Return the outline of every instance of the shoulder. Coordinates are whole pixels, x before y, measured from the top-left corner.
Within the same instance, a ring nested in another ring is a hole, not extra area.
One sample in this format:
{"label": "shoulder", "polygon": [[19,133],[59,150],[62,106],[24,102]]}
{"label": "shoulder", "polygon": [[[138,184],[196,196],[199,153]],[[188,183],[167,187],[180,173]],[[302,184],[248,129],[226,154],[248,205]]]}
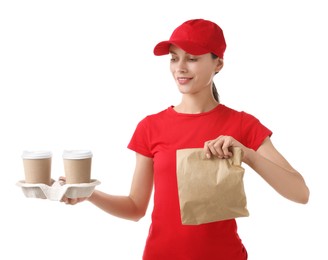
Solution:
{"label": "shoulder", "polygon": [[224,115],[236,117],[242,120],[256,120],[256,117],[253,115],[243,110],[237,110],[222,104],[220,104],[220,109],[221,113],[226,114]]}
{"label": "shoulder", "polygon": [[138,125],[139,129],[140,127],[144,127],[148,128],[150,126],[155,124],[159,124],[163,123],[168,116],[169,114],[170,107],[168,108],[163,110],[155,113],[149,114],[144,117],[139,121]]}
{"label": "shoulder", "polygon": [[171,113],[169,112],[172,108],[173,107],[169,107],[165,109],[158,112],[146,115],[141,121],[156,121],[161,120],[168,116]]}
{"label": "shoulder", "polygon": [[263,124],[257,117],[250,113],[243,110],[239,111],[228,107],[224,107],[226,113],[231,115],[227,117],[230,125],[233,125],[239,128],[240,132],[240,141],[246,146],[255,150],[257,150],[266,138],[272,136],[272,131]]}
{"label": "shoulder", "polygon": [[267,127],[263,125],[259,118],[252,114],[243,110],[236,110],[223,105],[222,106],[223,113],[227,115],[226,118],[231,124],[233,123],[240,126],[243,131],[247,132],[251,130],[252,131],[256,129],[259,130],[257,129],[265,130],[266,134],[270,135],[272,134],[271,130],[267,129]]}

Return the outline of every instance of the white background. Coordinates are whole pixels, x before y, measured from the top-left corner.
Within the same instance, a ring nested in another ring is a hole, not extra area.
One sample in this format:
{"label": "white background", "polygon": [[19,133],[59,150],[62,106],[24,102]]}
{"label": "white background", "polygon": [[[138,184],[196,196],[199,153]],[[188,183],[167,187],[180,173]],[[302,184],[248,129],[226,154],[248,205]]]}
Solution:
{"label": "white background", "polygon": [[179,102],[180,96],[170,75],[168,57],[155,57],[152,52],[156,42],[168,39],[173,29],[187,19],[204,18],[217,22],[224,30],[228,47],[225,56],[225,67],[215,79],[222,103],[238,110],[243,110],[256,116],[274,132],[272,140],[278,149],[305,178],[311,191],[310,202],[306,205],[296,204],[281,197],[254,172],[246,167],[245,183],[250,217],[238,219],[239,233],[250,255],[249,260],[291,260],[328,259],[327,246],[327,129],[327,70],[328,52],[326,4],[324,0],[233,1],[191,0],[164,2],[140,0],[136,1],[61,1],[1,0],[0,5],[0,172],[2,179],[0,193],[0,236],[1,242],[0,259],[84,259],[140,260],[150,221],[152,202],[145,217],[137,223],[110,216],[87,202],[72,206],[53,201],[26,198],[15,182],[24,179],[21,152],[27,149],[47,149],[53,151],[52,176],[55,180],[63,174],[62,153],[64,149],[91,149],[94,153],[92,171],[93,177],[101,181],[99,189],[114,194],[128,194],[134,166],[134,153],[126,148],[137,123],[146,115],[157,112]]}

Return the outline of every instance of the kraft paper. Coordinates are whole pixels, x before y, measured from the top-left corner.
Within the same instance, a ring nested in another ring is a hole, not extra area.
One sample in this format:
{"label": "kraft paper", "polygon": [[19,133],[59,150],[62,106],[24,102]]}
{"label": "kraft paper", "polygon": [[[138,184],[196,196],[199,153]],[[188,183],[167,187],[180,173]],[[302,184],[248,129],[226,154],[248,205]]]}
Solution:
{"label": "kraft paper", "polygon": [[242,150],[238,147],[232,147],[233,156],[228,159],[220,159],[214,156],[210,159],[206,158],[203,148],[194,148],[177,150],[177,176],[179,197],[181,218],[182,224],[189,225],[195,225],[223,220],[249,216],[246,197],[243,180],[245,169],[241,166],[242,162]]}

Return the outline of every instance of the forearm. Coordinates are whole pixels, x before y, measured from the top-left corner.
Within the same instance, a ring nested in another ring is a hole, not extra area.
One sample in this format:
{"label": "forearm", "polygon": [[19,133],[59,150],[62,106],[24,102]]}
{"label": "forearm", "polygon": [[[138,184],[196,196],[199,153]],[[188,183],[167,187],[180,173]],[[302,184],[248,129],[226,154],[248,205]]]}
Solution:
{"label": "forearm", "polygon": [[99,208],[112,215],[117,217],[135,221],[137,221],[144,216],[144,212],[138,209],[132,198],[128,196],[122,196],[110,195],[100,191],[95,190],[91,196],[87,200]]}
{"label": "forearm", "polygon": [[258,153],[253,150],[249,150],[245,159],[245,163],[247,164],[256,172],[270,185],[280,194],[288,199],[296,202],[305,204],[308,200],[309,196],[309,190],[304,181],[303,177],[295,170],[291,167],[283,167],[266,158],[262,156]]}

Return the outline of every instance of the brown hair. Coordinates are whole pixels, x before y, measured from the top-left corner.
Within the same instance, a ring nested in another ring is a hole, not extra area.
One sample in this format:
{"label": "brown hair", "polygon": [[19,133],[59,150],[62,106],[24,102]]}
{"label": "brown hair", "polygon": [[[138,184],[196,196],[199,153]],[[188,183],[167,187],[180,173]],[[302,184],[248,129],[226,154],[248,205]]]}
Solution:
{"label": "brown hair", "polygon": [[216,101],[219,102],[219,95],[216,87],[214,82],[213,81],[212,89],[212,93]]}

